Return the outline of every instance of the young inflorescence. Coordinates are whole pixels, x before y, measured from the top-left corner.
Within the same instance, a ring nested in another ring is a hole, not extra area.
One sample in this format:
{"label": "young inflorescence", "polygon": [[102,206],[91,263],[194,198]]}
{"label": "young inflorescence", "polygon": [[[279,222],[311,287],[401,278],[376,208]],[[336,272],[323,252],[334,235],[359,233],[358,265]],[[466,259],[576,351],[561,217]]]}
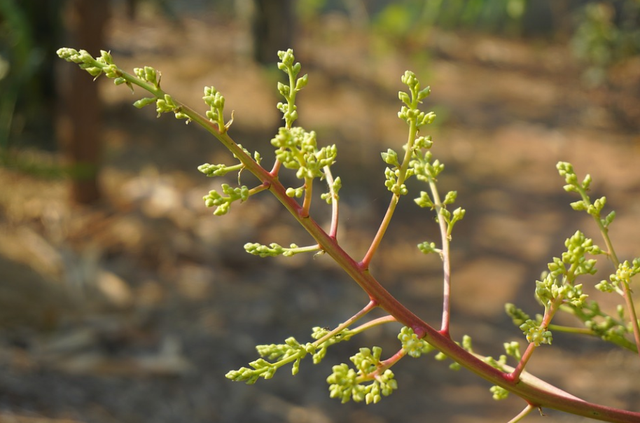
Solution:
{"label": "young inflorescence", "polygon": [[[574,210],[585,211],[593,217],[601,232],[606,248],[602,249],[579,230],[565,241],[566,251],[549,262],[546,270],[535,284],[535,296],[544,311],[533,318],[511,303],[504,308],[527,340],[527,347],[523,353],[517,341],[504,343],[505,354],[496,359],[479,355],[473,350],[471,338],[465,335],[460,343],[453,342],[449,334],[450,270],[449,246],[454,225],[464,217],[466,211],[459,207],[450,212],[449,208],[457,199],[457,191],[449,191],[441,198],[436,184],[445,166],[432,155],[433,139],[419,132],[435,120],[435,113],[421,111],[419,105],[430,95],[430,87],[422,87],[415,74],[408,71],[400,78],[409,90],[398,95],[402,105],[398,115],[408,126],[408,136],[402,153],[390,148],[380,154],[385,164],[385,184],[391,195],[388,209],[364,258],[356,261],[342,249],[337,239],[339,191],[342,185],[341,178],[332,176],[331,167],[337,160],[336,145],[320,146],[317,134],[294,125],[299,116],[295,97],[308,83],[308,75],[299,77],[301,67],[290,50],[278,52],[278,67],[286,76],[288,81],[277,86],[284,100],[276,105],[282,113],[284,124],[271,140],[276,159],[271,171],[262,167],[259,152],[252,154],[227,136],[234,119],[225,120],[225,98],[215,87],[205,87],[203,100],[208,109],[201,115],[161,90],[161,73],[150,67],[135,68],[131,75],[116,66],[109,52],[103,51],[96,59],[84,50],[61,48],[57,52],[61,58],[77,64],[95,78],[103,74],[117,85],[137,86],[152,94],[133,103],[138,109],[155,103],[157,114],[173,113],[176,118],[199,124],[220,140],[237,162],[232,165],[204,163],[197,169],[210,178],[237,173],[238,185],[221,184],[221,191],[213,190],[203,197],[205,206],[213,208],[215,216],[228,213],[233,203],[241,203],[263,191],[270,190],[318,243],[311,246],[247,243],[244,250],[260,257],[293,255],[307,252],[328,253],[369,295],[369,304],[334,329],[314,327],[311,335],[312,341],[301,343],[291,336],[282,343],[256,346],[260,357],[245,367],[226,373],[228,379],[253,384],[260,378],[271,379],[279,368],[291,363],[293,375],[298,373],[302,360],[310,355],[315,365],[325,358],[329,347],[376,326],[393,322],[405,323],[398,335],[400,346],[396,353],[383,360],[381,347],[364,347],[351,357],[351,366],[345,363],[335,365],[327,380],[331,398],[375,404],[399,388],[391,368],[406,356],[417,358],[436,349],[436,360],[452,359],[452,369],[467,367],[494,383],[490,390],[495,399],[502,399],[514,391],[527,401],[527,407],[512,421],[518,421],[536,407],[549,406],[588,416],[611,417],[612,421],[640,421],[640,415],[586,403],[547,385],[542,389],[522,378],[525,366],[535,349],[553,341],[553,332],[572,332],[596,336],[636,352],[640,343],[640,330],[631,294],[632,278],[640,272],[640,258],[624,261],[618,259],[608,234],[609,227],[615,219],[615,211],[603,216],[606,197],[591,201],[588,192],[592,181],[589,174],[580,182],[570,163],[560,162],[556,167],[566,183],[564,189],[581,197],[570,205]],[[416,246],[425,254],[436,253],[443,261],[444,284],[442,329],[437,332],[396,301],[370,274],[369,265],[388,227],[400,198],[410,193],[406,182],[411,176],[429,186],[413,200],[419,207],[434,210],[441,234],[441,242],[425,241]],[[626,303],[617,307],[615,315],[605,313],[596,302],[589,299],[576,279],[582,275],[596,273],[596,256],[605,256],[614,264],[615,272],[595,286],[602,292],[620,294]],[[310,216],[314,184],[318,181],[326,183],[327,191],[320,196],[331,206],[331,228],[327,234]],[[555,325],[551,322],[558,311],[570,313],[584,324],[581,328]],[[283,186],[279,177],[283,168],[294,172],[300,186]],[[353,326],[375,308],[383,308],[389,315]],[[257,177],[260,183],[252,188],[240,182],[245,170]],[[508,359],[515,360],[516,368],[507,364]]]}

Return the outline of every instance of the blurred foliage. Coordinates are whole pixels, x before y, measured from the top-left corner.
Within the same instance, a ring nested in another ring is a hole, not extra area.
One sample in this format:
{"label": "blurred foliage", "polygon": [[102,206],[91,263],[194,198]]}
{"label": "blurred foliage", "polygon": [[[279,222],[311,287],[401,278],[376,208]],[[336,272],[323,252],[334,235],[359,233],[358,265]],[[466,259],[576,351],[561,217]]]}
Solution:
{"label": "blurred foliage", "polygon": [[[640,0],[594,0],[581,2],[553,0],[533,2],[525,0],[410,0],[368,2],[359,0],[361,4],[368,4],[370,16],[370,30],[376,44],[384,51],[399,47],[411,54],[425,54],[423,47],[432,27],[438,27],[447,30],[464,29],[472,31],[483,31],[496,34],[519,35],[531,33],[565,40],[567,29],[571,39],[571,48],[577,58],[585,62],[588,67],[584,74],[584,79],[588,86],[596,86],[605,82],[610,67],[634,56],[640,52]],[[300,0],[297,5],[298,15],[303,22],[313,22],[321,14],[330,10],[341,10],[348,13],[355,8],[348,6],[358,0],[329,1],[325,0]],[[563,23],[574,18],[570,28],[564,28]]]}
{"label": "blurred foliage", "polygon": [[425,28],[436,25],[445,29],[462,28],[468,28],[493,31],[520,32],[522,20],[529,0],[404,0],[397,2],[392,2],[377,15],[373,23],[374,29],[395,36],[411,32],[420,27]]}
{"label": "blurred foliage", "polygon": [[587,4],[578,15],[578,24],[571,41],[572,48],[577,57],[587,63],[588,67],[583,76],[586,83],[591,86],[601,85],[606,81],[608,68],[622,61],[640,53],[640,0],[626,0],[622,2],[600,1]]}
{"label": "blurred foliage", "polygon": [[58,12],[62,2],[53,0],[44,5],[39,1],[0,0],[0,93],[0,160],[10,146],[10,140],[28,130],[34,130],[38,135],[47,134],[47,137],[35,135],[33,145],[49,147],[54,143],[50,136],[52,124],[52,105],[54,97],[54,78],[52,70],[53,49],[58,21]]}
{"label": "blurred foliage", "polygon": [[311,22],[317,18],[321,14],[324,9],[326,5],[326,0],[299,0],[295,2],[295,11],[298,18],[305,24]]}
{"label": "blurred foliage", "polygon": [[9,137],[14,121],[14,115],[19,92],[27,88],[27,83],[41,61],[41,53],[33,47],[32,31],[24,12],[13,0],[1,0],[0,5],[0,88],[2,94],[0,98],[0,149],[4,150],[8,148]]}
{"label": "blurred foliage", "polygon": [[[529,21],[548,28],[549,35],[560,30],[557,17],[553,16],[553,4],[574,17],[571,33],[571,47],[576,56],[589,66],[583,76],[589,87],[606,83],[608,68],[640,53],[640,0],[609,0],[573,1],[550,0],[533,2],[528,0],[400,0],[396,1],[372,0],[299,0],[294,3],[300,27],[315,26],[322,14],[336,11],[348,14],[352,22],[360,23],[363,15],[368,19],[368,27],[376,45],[383,53],[398,46],[421,63],[429,63],[428,51],[423,48],[434,26],[449,30],[460,29],[514,35],[526,33],[525,24]],[[53,78],[49,68],[49,44],[55,40],[56,20],[63,0],[51,0],[43,4],[38,0],[0,0],[0,125],[0,161],[11,141],[35,126],[50,137],[50,112],[53,95]],[[206,5],[217,13],[230,13],[234,8],[249,7],[254,0],[213,0],[179,3],[175,0],[133,0],[132,4],[143,3],[154,6],[161,14],[189,13]],[[35,135],[35,144],[51,148],[54,140]],[[364,14],[357,18],[353,14],[364,9]]]}

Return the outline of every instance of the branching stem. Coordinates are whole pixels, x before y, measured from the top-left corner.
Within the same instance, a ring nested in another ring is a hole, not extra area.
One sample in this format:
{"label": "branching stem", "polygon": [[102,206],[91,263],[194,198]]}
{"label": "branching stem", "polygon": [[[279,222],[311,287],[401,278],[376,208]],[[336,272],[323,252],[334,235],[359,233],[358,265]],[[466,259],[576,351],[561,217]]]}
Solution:
{"label": "branching stem", "polygon": [[[515,382],[519,381],[521,375],[525,367],[538,345],[532,342],[530,342],[522,356],[517,366],[512,373],[509,374],[509,378]],[[550,323],[559,307],[562,303],[563,299],[562,297],[558,297],[545,308],[545,312],[540,327],[546,329],[549,327]]]}
{"label": "branching stem", "polygon": [[347,320],[339,325],[331,331],[326,334],[322,337],[314,342],[315,345],[320,345],[324,342],[332,337],[344,329],[347,328],[355,322],[367,314],[377,306],[376,302],[372,300],[362,309],[357,313]]}
{"label": "branching stem", "polygon": [[429,184],[438,220],[439,228],[441,235],[442,248],[441,251],[441,257],[443,261],[443,306],[441,326],[440,332],[444,335],[449,336],[450,318],[451,277],[450,250],[450,234],[444,217],[442,213],[443,205],[438,192],[436,183],[433,179],[429,179]]}
{"label": "branching stem", "polygon": [[[638,355],[640,356],[640,327],[633,299],[631,290],[627,281],[623,280],[621,284],[623,292],[623,297],[625,301],[625,305],[629,316],[633,332]],[[620,263],[608,233],[608,229],[604,224],[598,213],[598,215],[592,215],[602,235],[607,249],[607,253],[616,269],[619,267]],[[578,191],[585,202],[589,203],[589,198],[583,187],[577,186]]]}
{"label": "branching stem", "polygon": [[507,423],[515,423],[519,422],[525,417],[531,413],[536,407],[530,404],[526,404],[528,405],[516,416]]}
{"label": "branching stem", "polygon": [[374,319],[355,328],[351,330],[351,334],[356,334],[376,326],[388,323],[396,322],[395,317],[390,315]]}
{"label": "branching stem", "polygon": [[303,204],[300,212],[302,217],[306,217],[309,216],[309,211],[310,211],[313,189],[313,178],[305,178],[305,184]]}
{"label": "branching stem", "polygon": [[[379,247],[384,236],[388,228],[400,198],[400,194],[393,192],[389,205],[376,234],[366,254],[360,263],[363,268],[367,269],[376,252]],[[399,169],[399,172],[395,186],[399,188],[403,185],[406,179],[407,172],[417,133],[417,126],[414,118],[410,123],[409,133],[404,157]]]}
{"label": "branching stem", "polygon": [[371,309],[377,305],[393,316],[400,323],[413,329],[415,333],[452,359],[489,382],[504,388],[538,407],[547,407],[590,418],[617,423],[638,423],[640,419],[640,412],[633,412],[586,402],[526,373],[521,374],[518,381],[514,381],[508,374],[494,368],[465,350],[451,339],[438,331],[415,315],[387,291],[370,273],[365,263],[358,263],[310,217],[302,218],[299,213],[301,206],[294,200],[286,195],[286,189],[276,178],[264,169],[249,156],[225,133],[220,133],[217,126],[188,107],[184,106],[183,112],[212,134],[242,162],[251,173],[268,185],[271,192],[291,213],[299,223],[355,282],[369,295]]}
{"label": "branching stem", "polygon": [[331,219],[331,225],[329,233],[329,236],[333,238],[333,239],[337,239],[337,235],[339,219],[339,199],[338,195],[335,191],[334,184],[334,179],[329,166],[325,166],[323,169],[324,173],[330,193],[331,199],[332,210]]}
{"label": "branching stem", "polygon": [[[226,124],[222,127],[206,118],[185,105],[175,102],[176,106],[173,111],[180,117],[186,117],[201,126],[213,135],[277,198],[307,232],[315,239],[318,244],[369,296],[370,301],[365,308],[334,330],[341,330],[354,322],[376,307],[380,307],[392,316],[400,323],[412,329],[414,333],[453,360],[491,383],[499,386],[521,397],[533,408],[547,407],[598,420],[621,423],[640,423],[640,412],[633,412],[586,402],[543,381],[521,370],[510,374],[497,369],[486,363],[453,341],[446,332],[442,333],[431,326],[414,314],[387,291],[371,274],[368,269],[371,259],[379,245],[398,201],[399,196],[394,194],[385,218],[364,259],[359,264],[337,243],[336,239],[324,231],[314,219],[302,213],[303,207],[286,194],[286,189],[277,178],[277,164],[270,173],[253,159],[229,137]],[[153,94],[157,99],[163,99],[164,93],[157,84],[149,84],[117,68],[118,76],[130,84],[134,84]],[[406,154],[396,181],[400,184],[406,179],[407,166],[417,131],[415,121],[411,121]],[[633,311],[634,331],[638,343],[637,319]],[[615,254],[606,240],[613,258]],[[93,66],[104,66],[96,62]],[[511,377],[515,373],[517,378]]]}
{"label": "branching stem", "polygon": [[387,359],[380,362],[380,365],[374,374],[382,374],[386,370],[390,368],[403,358],[408,353],[401,347],[395,354]]}

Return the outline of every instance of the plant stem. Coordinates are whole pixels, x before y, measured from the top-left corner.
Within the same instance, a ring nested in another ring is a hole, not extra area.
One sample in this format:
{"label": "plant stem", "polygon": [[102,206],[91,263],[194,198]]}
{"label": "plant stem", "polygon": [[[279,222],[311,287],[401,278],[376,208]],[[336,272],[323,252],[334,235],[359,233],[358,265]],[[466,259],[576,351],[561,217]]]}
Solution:
{"label": "plant stem", "polygon": [[393,215],[395,211],[397,205],[399,201],[399,195],[393,194],[386,212],[375,236],[367,252],[361,261],[360,264],[362,268],[367,269],[374,255],[378,248],[391,221]]}
{"label": "plant stem", "polygon": [[394,365],[403,358],[406,354],[405,350],[401,347],[395,354],[387,359],[380,362],[380,366],[376,369],[375,374],[380,374],[384,373],[384,371],[388,369]]}
{"label": "plant stem", "polygon": [[[640,413],[617,409],[587,402],[569,394],[525,372],[517,380],[513,380],[510,375],[492,367],[465,350],[447,335],[441,333],[415,315],[387,291],[369,272],[368,265],[388,225],[388,221],[382,225],[369,251],[361,263],[356,262],[338,243],[336,239],[328,234],[309,216],[304,214],[301,206],[293,199],[286,195],[286,190],[275,174],[267,171],[248,155],[230,138],[226,131],[185,105],[176,102],[182,112],[213,135],[233,154],[244,164],[246,169],[256,176],[273,194],[316,241],[320,246],[367,294],[372,301],[354,317],[358,318],[377,306],[381,307],[400,323],[413,329],[415,333],[453,360],[491,383],[502,387],[524,399],[535,407],[547,407],[590,418],[617,423],[640,423]],[[122,76],[128,81],[148,91],[159,98],[163,98],[164,92],[122,71]],[[415,122],[410,131],[407,153],[411,150],[411,140],[415,138]],[[397,202],[397,196],[393,196],[388,214],[392,214]],[[404,173],[400,172],[399,180],[404,180]]]}
{"label": "plant stem", "polygon": [[[387,230],[400,198],[399,194],[393,192],[388,208],[369,249],[360,263],[363,268],[367,269]],[[410,121],[410,125],[407,143],[405,145],[405,154],[399,170],[395,186],[398,188],[404,184],[417,133],[417,128],[415,118]]]}
{"label": "plant stem", "polygon": [[383,324],[389,323],[396,322],[395,317],[390,315],[374,319],[355,328],[350,331],[353,335],[364,331],[373,327]]}
{"label": "plant stem", "polygon": [[303,204],[302,206],[301,213],[303,217],[308,216],[309,214],[311,204],[313,188],[313,178],[305,178],[305,184]]}
{"label": "plant stem", "polygon": [[435,180],[430,179],[429,184],[433,199],[433,203],[437,215],[442,245],[441,255],[443,262],[443,305],[441,327],[440,333],[450,337],[449,331],[450,323],[450,307],[451,285],[450,243],[450,237],[445,219],[442,214],[443,206],[436,185]]}
{"label": "plant stem", "polygon": [[334,180],[329,166],[325,166],[323,169],[327,183],[330,192],[332,209],[331,224],[329,234],[333,239],[337,238],[338,225],[339,219],[339,199],[338,195],[335,191],[334,186]]}
{"label": "plant stem", "polygon": [[[517,382],[519,380],[520,376],[533,353],[538,346],[535,343],[531,342],[528,346],[521,358],[516,368],[508,377]],[[562,303],[563,299],[562,297],[557,297],[545,308],[545,312],[540,327],[547,330],[552,319],[559,307]]]}
{"label": "plant stem", "polygon": [[518,381],[511,380],[508,374],[494,368],[466,351],[449,337],[442,334],[416,316],[387,291],[371,274],[366,266],[357,262],[309,216],[303,216],[299,213],[301,206],[294,200],[286,195],[286,190],[282,184],[249,156],[225,133],[220,133],[216,125],[184,105],[183,112],[211,133],[243,163],[247,169],[263,182],[299,223],[355,282],[366,292],[373,303],[386,311],[400,323],[413,329],[415,333],[452,359],[479,376],[492,383],[498,385],[519,396],[537,407],[548,407],[573,414],[615,423],[638,423],[640,419],[640,412],[633,412],[609,407],[587,402],[569,394],[525,372],[521,374]]}
{"label": "plant stem", "polygon": [[527,404],[527,406],[516,416],[507,423],[515,423],[519,422],[525,417],[533,411],[536,407],[532,406],[531,404]]}
{"label": "plant stem", "polygon": [[263,184],[260,185],[249,190],[249,196],[251,196],[263,191],[267,189],[267,187]]}
{"label": "plant stem", "polygon": [[525,367],[532,355],[534,351],[537,347],[534,343],[529,343],[517,366],[514,370],[509,376],[515,381],[519,380],[520,376],[524,370]]}
{"label": "plant stem", "polygon": [[344,329],[349,327],[352,324],[364,316],[376,307],[377,305],[375,301],[370,301],[365,307],[353,316],[344,322],[339,325],[331,331],[319,339],[314,342],[315,345],[320,345],[327,340]]}
{"label": "plant stem", "polygon": [[547,327],[550,331],[555,332],[571,333],[583,335],[597,336],[591,329],[585,328],[581,328],[573,327],[558,325],[551,324]]}
{"label": "plant stem", "polygon": [[[630,316],[630,320],[633,332],[638,355],[640,356],[640,326],[635,308],[631,290],[627,281],[622,281],[623,296],[626,308]],[[592,215],[601,233],[607,248],[607,253],[617,270],[620,264],[620,263],[608,233],[608,228],[605,226],[600,217],[600,213],[598,211],[597,215]],[[590,200],[585,190],[580,185],[576,185],[577,188],[584,202],[590,205]]]}
{"label": "plant stem", "polygon": [[627,310],[629,312],[630,316],[631,323],[634,335],[635,342],[638,355],[640,356],[640,330],[639,323],[636,312],[631,290],[627,282],[623,281],[622,285],[623,285],[624,294],[623,297],[625,301]]}
{"label": "plant stem", "polygon": [[[638,353],[638,348],[633,340],[629,340],[624,337],[603,338],[603,335],[587,328],[577,328],[554,325],[550,325],[549,330],[557,332],[575,333],[589,335],[601,338],[613,343],[619,347],[627,349],[635,354]],[[595,317],[606,317],[606,314],[600,312],[595,315],[585,315],[574,308],[561,306],[564,311],[575,316],[577,318],[584,322],[592,319]],[[616,324],[623,326],[626,323],[622,319],[616,320]]]}

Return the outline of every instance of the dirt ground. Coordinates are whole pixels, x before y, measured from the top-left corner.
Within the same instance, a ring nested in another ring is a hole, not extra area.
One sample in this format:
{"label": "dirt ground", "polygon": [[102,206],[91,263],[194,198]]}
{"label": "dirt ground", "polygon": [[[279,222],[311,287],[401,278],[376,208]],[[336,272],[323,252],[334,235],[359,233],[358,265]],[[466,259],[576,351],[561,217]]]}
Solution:
{"label": "dirt ground", "polygon": [[[293,423],[424,422],[475,423],[506,422],[526,405],[515,397],[499,403],[492,400],[488,384],[463,370],[455,373],[431,358],[405,359],[394,368],[400,389],[377,405],[345,404],[329,398],[326,380],[332,365],[344,362],[361,347],[379,345],[388,356],[397,351],[397,325],[377,329],[332,349],[320,366],[304,362],[297,377],[282,369],[273,379],[248,386],[226,380],[223,374],[256,359],[256,344],[280,343],[290,335],[305,343],[313,326],[335,326],[365,305],[368,298],[327,258],[260,259],[243,253],[244,242],[304,244],[311,241],[266,193],[234,207],[229,215],[215,218],[203,205],[202,196],[225,180],[207,179],[195,169],[204,162],[232,162],[218,144],[198,128],[130,105],[139,95],[100,79],[105,106],[104,163],[101,181],[106,196],[100,205],[83,209],[69,204],[67,182],[46,180],[0,168],[0,422],[40,423],[289,422]],[[356,258],[363,255],[389,202],[379,152],[402,145],[406,132],[397,115],[401,74],[411,68],[434,92],[424,105],[439,115],[430,130],[435,142],[433,154],[447,165],[440,181],[443,190],[456,189],[467,216],[456,227],[453,240],[453,336],[471,335],[478,353],[499,356],[503,342],[523,338],[502,310],[505,302],[514,302],[533,315],[541,311],[533,297],[534,282],[551,258],[562,253],[564,239],[580,229],[600,242],[594,223],[568,206],[572,201],[554,167],[558,160],[571,161],[579,174],[592,173],[594,196],[605,195],[618,216],[610,231],[621,258],[640,257],[640,98],[640,64],[637,60],[615,69],[611,87],[587,90],[580,82],[580,69],[563,43],[434,31],[406,48],[383,43],[380,39],[352,28],[343,16],[329,16],[314,28],[306,28],[296,41],[296,53],[311,81],[299,97],[300,125],[317,131],[320,144],[337,143],[340,157],[333,173],[342,177],[340,241]],[[205,15],[172,23],[144,15],[134,24],[115,15],[109,28],[109,48],[121,68],[151,65],[162,71],[163,89],[197,108],[205,85],[213,85],[225,94],[227,110],[235,110],[231,136],[250,150],[259,149],[269,164],[272,159],[269,142],[279,122],[274,71],[259,68],[248,59],[248,35],[244,26]],[[540,348],[530,363],[531,372],[586,400],[640,412],[640,360],[600,341],[556,334],[553,347]],[[439,326],[441,307],[440,268],[436,258],[421,255],[414,245],[438,237],[432,217],[407,199],[401,206],[372,270],[391,292],[427,321]],[[545,409],[546,419],[534,415],[526,421],[587,421]],[[612,271],[602,262],[598,276],[584,281],[587,290]],[[318,202],[314,218],[327,225],[330,211]],[[603,297],[603,304],[613,310],[619,298]]]}

